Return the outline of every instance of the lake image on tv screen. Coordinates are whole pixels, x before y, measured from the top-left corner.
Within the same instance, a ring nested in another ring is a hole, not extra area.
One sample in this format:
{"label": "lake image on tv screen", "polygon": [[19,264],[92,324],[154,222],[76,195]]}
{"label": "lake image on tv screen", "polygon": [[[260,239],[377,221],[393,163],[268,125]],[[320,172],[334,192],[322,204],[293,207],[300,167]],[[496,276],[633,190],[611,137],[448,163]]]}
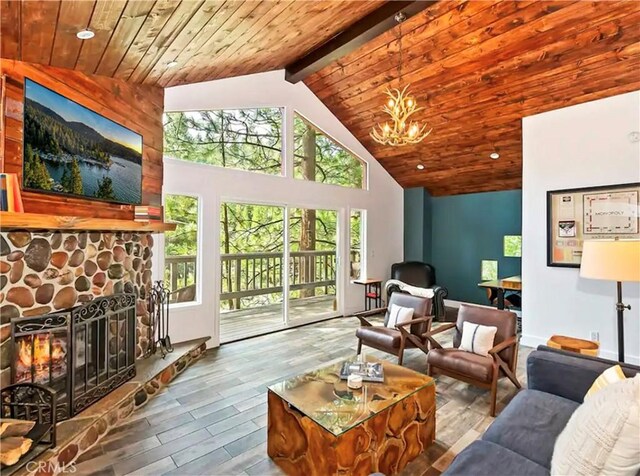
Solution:
{"label": "lake image on tv screen", "polygon": [[137,204],[141,203],[142,153],[142,136],[28,79],[25,83],[23,188],[27,189],[74,195],[122,203]]}

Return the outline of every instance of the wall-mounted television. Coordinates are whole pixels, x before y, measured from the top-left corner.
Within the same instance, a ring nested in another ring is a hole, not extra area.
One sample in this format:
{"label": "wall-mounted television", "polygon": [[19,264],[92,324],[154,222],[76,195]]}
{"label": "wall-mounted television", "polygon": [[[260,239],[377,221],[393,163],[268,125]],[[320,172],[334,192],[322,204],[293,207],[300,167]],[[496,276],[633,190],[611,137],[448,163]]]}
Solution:
{"label": "wall-mounted television", "polygon": [[25,79],[24,124],[23,189],[27,190],[76,196],[97,200],[128,204],[140,204],[142,195],[142,136],[123,126],[29,79]]}

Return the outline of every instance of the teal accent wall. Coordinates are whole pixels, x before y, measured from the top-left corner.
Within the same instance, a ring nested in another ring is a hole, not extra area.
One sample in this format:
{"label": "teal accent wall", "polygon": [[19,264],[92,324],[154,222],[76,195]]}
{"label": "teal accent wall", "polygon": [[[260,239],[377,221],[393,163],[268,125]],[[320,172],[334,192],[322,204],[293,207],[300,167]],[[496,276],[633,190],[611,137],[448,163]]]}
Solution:
{"label": "teal accent wall", "polygon": [[424,188],[404,189],[404,222],[405,226],[404,235],[404,257],[405,261],[422,261],[424,258],[424,245],[425,235],[428,234],[430,242],[431,229],[425,230],[425,213],[427,194]]}
{"label": "teal accent wall", "polygon": [[[423,188],[405,190],[405,260],[422,260],[435,266],[438,284],[447,287],[449,291],[449,299],[487,305],[486,291],[476,286],[481,280],[481,260],[498,260],[498,277],[504,277],[521,274],[521,258],[504,258],[503,245],[503,235],[520,235],[522,224],[522,194],[520,190],[480,193],[439,197],[431,197]],[[421,202],[423,218],[416,217]]]}

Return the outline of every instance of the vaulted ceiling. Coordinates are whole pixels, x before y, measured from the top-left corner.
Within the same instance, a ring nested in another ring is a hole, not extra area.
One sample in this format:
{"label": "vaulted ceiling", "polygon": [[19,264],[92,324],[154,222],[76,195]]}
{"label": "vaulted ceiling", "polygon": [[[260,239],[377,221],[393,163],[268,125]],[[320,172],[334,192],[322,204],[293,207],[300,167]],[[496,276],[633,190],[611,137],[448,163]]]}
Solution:
{"label": "vaulted ceiling", "polygon": [[[354,22],[381,5],[381,0],[363,2],[279,0],[256,1],[166,0],[31,0],[25,1],[1,0],[1,57],[73,69],[142,83],[159,85],[164,87],[279,69],[317,47]],[[75,33],[87,26],[97,34],[89,41],[79,41]],[[172,60],[178,63],[172,68],[166,67]]]}
{"label": "vaulted ceiling", "polygon": [[[418,145],[395,148],[376,144],[368,134],[375,123],[386,120],[381,110],[385,86],[397,86],[398,28],[384,33],[305,79],[306,84],[370,151],[403,187],[425,186],[433,195],[440,195],[521,188],[522,148],[521,117],[640,89],[640,1],[614,1],[440,0],[403,23],[403,84],[411,84],[411,90],[424,110],[416,115],[434,129],[429,137]],[[0,54],[6,58],[69,68],[141,83],[167,86],[280,69],[309,53],[385,3],[381,1],[323,1],[97,0],[1,1]],[[82,42],[74,35],[86,25],[97,33],[93,40]],[[501,154],[498,160],[488,159],[492,151]],[[174,68],[166,67],[172,61],[178,62]]]}
{"label": "vaulted ceiling", "polygon": [[[400,147],[383,146],[371,140],[369,133],[374,124],[386,120],[381,110],[386,85],[397,86],[397,30],[384,34],[305,80],[310,88],[404,187],[425,186],[433,195],[443,195],[520,188],[522,183],[522,117],[626,92],[640,89],[640,1],[474,1],[442,0],[403,24],[403,84],[411,84],[410,89],[425,110],[416,115],[434,129],[420,145]],[[488,155],[496,150],[500,155],[499,160],[491,160]],[[415,169],[421,162],[425,170]]]}

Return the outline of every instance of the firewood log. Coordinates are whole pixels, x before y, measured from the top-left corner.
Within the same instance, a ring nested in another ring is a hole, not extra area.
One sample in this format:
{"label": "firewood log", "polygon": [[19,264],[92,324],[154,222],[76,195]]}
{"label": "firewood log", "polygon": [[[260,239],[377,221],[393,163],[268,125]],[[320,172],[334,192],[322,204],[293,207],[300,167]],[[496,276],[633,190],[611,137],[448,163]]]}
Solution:
{"label": "firewood log", "polygon": [[8,437],[0,439],[0,462],[6,466],[10,466],[18,462],[21,456],[28,452],[32,444],[32,439],[21,437]]}
{"label": "firewood log", "polygon": [[20,436],[24,436],[32,429],[36,422],[30,420],[8,419],[0,419],[0,437],[4,438],[7,437]]}

